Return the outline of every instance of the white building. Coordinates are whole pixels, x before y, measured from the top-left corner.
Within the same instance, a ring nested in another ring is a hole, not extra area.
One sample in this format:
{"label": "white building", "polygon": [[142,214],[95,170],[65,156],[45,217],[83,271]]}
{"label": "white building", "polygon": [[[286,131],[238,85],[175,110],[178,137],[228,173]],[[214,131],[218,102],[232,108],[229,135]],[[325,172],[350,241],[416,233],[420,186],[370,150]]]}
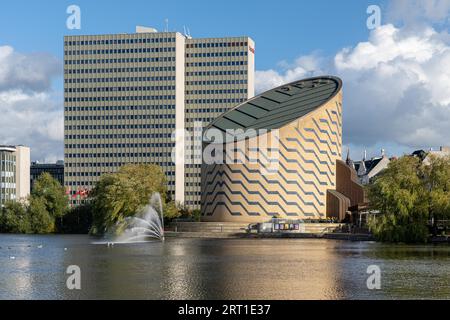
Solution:
{"label": "white building", "polygon": [[8,201],[25,200],[30,193],[30,150],[28,147],[20,146],[0,146],[0,206],[2,206]]}

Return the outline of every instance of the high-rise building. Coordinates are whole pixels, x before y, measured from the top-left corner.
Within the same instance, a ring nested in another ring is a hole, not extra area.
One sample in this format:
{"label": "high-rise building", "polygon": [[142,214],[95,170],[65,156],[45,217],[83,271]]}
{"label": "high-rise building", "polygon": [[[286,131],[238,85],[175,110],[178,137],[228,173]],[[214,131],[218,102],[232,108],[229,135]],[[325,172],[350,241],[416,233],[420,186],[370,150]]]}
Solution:
{"label": "high-rise building", "polygon": [[121,166],[128,163],[155,163],[160,165],[166,173],[169,191],[173,199],[194,208],[200,208],[200,183],[201,163],[173,163],[172,151],[185,149],[185,141],[173,139],[174,130],[185,130],[193,132],[196,120],[205,126],[224,111],[246,100],[254,94],[254,43],[249,37],[194,39],[176,32],[157,32],[153,28],[138,27],[135,34],[68,36],[64,38],[65,76],[64,130],[65,134],[65,185],[74,196],[92,188],[102,174],[116,171]]}
{"label": "high-rise building", "polygon": [[0,207],[4,205],[8,201],[13,201],[26,199],[30,192],[30,150],[28,147],[20,146],[0,146]]}

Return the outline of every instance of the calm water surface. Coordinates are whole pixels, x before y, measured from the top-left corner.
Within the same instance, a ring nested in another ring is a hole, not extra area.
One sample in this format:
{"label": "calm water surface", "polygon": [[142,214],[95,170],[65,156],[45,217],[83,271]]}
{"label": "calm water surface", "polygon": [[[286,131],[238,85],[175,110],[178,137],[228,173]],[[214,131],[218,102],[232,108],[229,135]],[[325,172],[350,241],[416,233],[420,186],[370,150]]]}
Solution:
{"label": "calm water surface", "polygon": [[[168,239],[164,243],[158,242],[133,245],[117,245],[113,248],[92,244],[92,239],[86,236],[38,236],[0,235],[0,299],[387,299],[402,299],[423,298],[450,299],[450,246],[392,246],[363,242],[345,242],[326,240],[275,239],[257,240]],[[78,265],[82,272],[82,290],[71,291],[66,288],[66,268],[70,265]],[[382,289],[375,291],[366,289],[367,269],[369,265],[378,265],[382,273],[381,277]]]}

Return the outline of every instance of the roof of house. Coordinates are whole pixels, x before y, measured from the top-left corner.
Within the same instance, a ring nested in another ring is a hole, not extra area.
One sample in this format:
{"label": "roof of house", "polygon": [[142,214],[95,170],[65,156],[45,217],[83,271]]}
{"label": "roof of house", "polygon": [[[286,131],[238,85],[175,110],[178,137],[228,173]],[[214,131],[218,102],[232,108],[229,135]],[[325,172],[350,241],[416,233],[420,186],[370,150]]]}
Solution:
{"label": "roof of house", "polygon": [[[366,160],[365,159],[364,164],[366,168],[366,173],[368,173],[374,169],[383,158],[379,157],[368,160]],[[360,166],[362,162],[363,161],[356,161],[355,163],[354,161],[355,170],[358,172]]]}

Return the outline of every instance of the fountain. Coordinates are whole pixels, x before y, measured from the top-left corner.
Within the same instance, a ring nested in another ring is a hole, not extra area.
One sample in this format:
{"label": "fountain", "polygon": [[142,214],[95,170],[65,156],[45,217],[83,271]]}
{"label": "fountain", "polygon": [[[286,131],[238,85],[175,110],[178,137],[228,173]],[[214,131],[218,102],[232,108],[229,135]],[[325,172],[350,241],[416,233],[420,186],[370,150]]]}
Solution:
{"label": "fountain", "polygon": [[163,209],[161,197],[159,193],[155,193],[151,196],[149,204],[142,210],[143,211],[135,216],[126,218],[124,221],[119,223],[116,227],[117,230],[121,230],[120,235],[115,237],[114,240],[106,243],[108,247],[112,247],[116,244],[124,244],[148,242],[152,240],[157,240],[164,241],[164,230]]}

